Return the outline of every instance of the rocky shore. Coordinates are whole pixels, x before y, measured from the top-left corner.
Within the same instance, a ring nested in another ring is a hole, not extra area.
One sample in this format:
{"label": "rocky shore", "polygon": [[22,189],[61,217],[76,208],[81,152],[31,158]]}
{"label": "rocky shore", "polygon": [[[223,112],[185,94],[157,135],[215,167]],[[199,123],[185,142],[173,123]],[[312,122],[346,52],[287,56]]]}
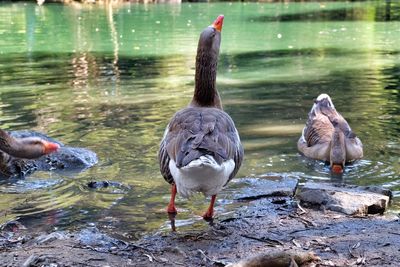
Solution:
{"label": "rocky shore", "polygon": [[15,221],[2,225],[0,235],[0,261],[3,266],[185,266],[254,266],[349,266],[357,265],[374,266],[397,266],[400,261],[400,222],[397,214],[386,213],[385,210],[390,200],[390,191],[373,187],[361,187],[314,183],[310,182],[300,185],[294,179],[279,177],[275,179],[240,179],[240,183],[249,185],[235,198],[243,204],[232,216],[222,219],[215,219],[206,230],[189,230],[172,232],[160,232],[152,233],[137,241],[124,241],[111,237],[95,228],[90,228],[72,232],[33,233]]}

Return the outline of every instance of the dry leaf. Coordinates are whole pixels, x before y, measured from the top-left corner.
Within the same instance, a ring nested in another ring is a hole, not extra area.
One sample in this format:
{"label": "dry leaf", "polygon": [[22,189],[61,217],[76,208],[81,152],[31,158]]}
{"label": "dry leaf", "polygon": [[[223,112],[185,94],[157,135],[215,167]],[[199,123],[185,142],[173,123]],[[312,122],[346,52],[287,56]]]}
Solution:
{"label": "dry leaf", "polygon": [[358,242],[352,246],[352,249],[358,249],[356,248],[360,247],[361,243],[360,245],[360,242]]}
{"label": "dry leaf", "polygon": [[150,262],[153,262],[153,258],[149,255],[147,254],[143,254],[146,256],[147,256]]}
{"label": "dry leaf", "polygon": [[356,264],[359,265],[364,265],[366,263],[366,259],[363,255],[362,257],[360,257],[356,260]]}

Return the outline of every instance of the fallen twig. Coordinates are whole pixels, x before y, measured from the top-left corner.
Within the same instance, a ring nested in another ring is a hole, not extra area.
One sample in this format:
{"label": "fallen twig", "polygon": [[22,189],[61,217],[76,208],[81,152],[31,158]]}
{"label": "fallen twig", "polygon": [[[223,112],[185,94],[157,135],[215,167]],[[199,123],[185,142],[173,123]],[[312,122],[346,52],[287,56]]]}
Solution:
{"label": "fallen twig", "polygon": [[241,236],[247,238],[262,242],[266,243],[270,246],[274,247],[278,246],[276,245],[283,246],[283,244],[282,242],[278,240],[272,239],[265,237],[260,237],[262,238],[247,235],[245,234],[241,234]]}
{"label": "fallen twig", "polygon": [[185,264],[180,262],[171,262],[175,265],[185,266]]}
{"label": "fallen twig", "polygon": [[101,258],[90,258],[86,260],[90,261],[104,261],[107,259]]}
{"label": "fallen twig", "polygon": [[316,227],[314,228],[307,228],[294,230],[288,233],[289,234],[291,234],[304,231],[320,230],[326,230],[331,228],[329,227]]}
{"label": "fallen twig", "polygon": [[200,249],[196,250],[206,259],[212,262],[213,262],[213,260],[205,254],[205,252]]}
{"label": "fallen twig", "polygon": [[290,214],[289,217],[298,219],[307,227],[314,226],[318,226],[315,223],[309,220],[299,216],[300,215],[296,215]]}
{"label": "fallen twig", "polygon": [[147,254],[142,254],[146,256],[147,256],[150,262],[153,262],[153,257]]}
{"label": "fallen twig", "polygon": [[164,263],[168,261],[167,259],[159,257],[161,258],[158,259],[150,252],[147,253],[149,254],[143,253],[143,255],[147,256],[150,262],[153,262],[153,260],[160,263]]}
{"label": "fallen twig", "polygon": [[226,263],[220,260],[216,260],[212,259],[205,254],[205,252],[200,249],[197,250],[199,254],[201,254],[204,258],[205,259],[213,263],[214,264],[223,265],[221,266],[226,266]]}
{"label": "fallen twig", "polygon": [[299,202],[295,202],[297,203],[297,207],[301,210],[302,213],[300,214],[304,214],[308,212],[302,208]]}

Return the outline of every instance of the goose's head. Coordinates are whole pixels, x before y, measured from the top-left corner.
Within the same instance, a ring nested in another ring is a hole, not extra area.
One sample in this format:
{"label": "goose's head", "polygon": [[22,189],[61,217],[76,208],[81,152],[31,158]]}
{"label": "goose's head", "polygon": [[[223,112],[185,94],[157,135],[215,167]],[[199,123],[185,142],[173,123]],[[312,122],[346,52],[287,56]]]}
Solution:
{"label": "goose's head", "polygon": [[47,154],[49,154],[57,151],[60,147],[58,144],[35,137],[28,137],[26,138],[16,139],[17,141],[17,156],[22,158],[31,159],[37,158]]}
{"label": "goose's head", "polygon": [[223,15],[219,15],[215,21],[209,26],[203,30],[200,36],[198,46],[198,61],[202,62],[206,62],[216,64],[218,58],[220,46],[221,38],[221,33],[224,17]]}

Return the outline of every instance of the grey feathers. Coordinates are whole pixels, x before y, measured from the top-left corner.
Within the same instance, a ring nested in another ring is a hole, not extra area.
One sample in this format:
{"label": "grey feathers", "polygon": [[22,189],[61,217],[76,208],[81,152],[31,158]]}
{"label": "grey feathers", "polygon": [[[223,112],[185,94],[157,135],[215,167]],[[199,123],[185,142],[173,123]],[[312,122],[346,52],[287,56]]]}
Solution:
{"label": "grey feathers", "polygon": [[169,163],[170,159],[174,160],[177,168],[181,168],[204,155],[211,155],[219,165],[232,158],[235,163],[235,168],[233,172],[230,176],[230,179],[234,177],[240,167],[243,157],[243,149],[236,129],[234,123],[227,113],[217,108],[210,108],[188,107],[176,113],[169,123],[166,134],[161,143],[159,154],[160,169],[164,177],[170,184],[174,181],[169,170]]}

